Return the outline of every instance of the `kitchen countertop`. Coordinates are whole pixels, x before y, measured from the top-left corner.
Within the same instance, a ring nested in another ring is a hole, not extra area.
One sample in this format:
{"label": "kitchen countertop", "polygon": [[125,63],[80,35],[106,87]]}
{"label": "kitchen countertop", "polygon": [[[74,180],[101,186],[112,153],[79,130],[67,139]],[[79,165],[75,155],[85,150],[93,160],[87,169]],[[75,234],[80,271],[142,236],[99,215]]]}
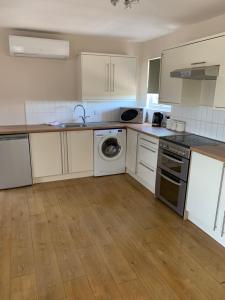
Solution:
{"label": "kitchen countertop", "polygon": [[[0,126],[0,134],[9,134],[30,133],[53,132],[71,131],[92,130],[102,129],[119,128],[128,128],[151,136],[161,138],[159,137],[183,134],[178,132],[172,131],[165,128],[159,127],[153,127],[148,123],[141,124],[137,124],[114,122],[103,122],[101,123],[91,124],[89,123],[88,127],[70,127],[64,128],[57,126],[47,125],[43,124],[37,125],[18,125]],[[210,157],[221,161],[225,163],[225,143],[222,142],[217,145],[210,146],[204,145],[206,146],[200,146],[192,147],[191,150],[193,151]]]}
{"label": "kitchen countertop", "polygon": [[38,125],[18,125],[0,126],[0,134],[9,134],[30,133],[53,132],[71,131],[92,130],[102,129],[119,128],[129,128],[137,131],[143,133],[156,137],[168,136],[180,133],[169,130],[165,128],[153,127],[149,123],[139,124],[135,124],[115,122],[106,122],[104,123],[89,124],[88,127],[71,127],[63,128],[59,126],[55,126],[42,124]]}
{"label": "kitchen countertop", "polygon": [[192,147],[191,150],[194,152],[201,153],[199,154],[205,155],[209,157],[213,158],[217,160],[219,160],[225,163],[225,143],[222,143],[222,142],[217,145],[206,146],[208,145]]}

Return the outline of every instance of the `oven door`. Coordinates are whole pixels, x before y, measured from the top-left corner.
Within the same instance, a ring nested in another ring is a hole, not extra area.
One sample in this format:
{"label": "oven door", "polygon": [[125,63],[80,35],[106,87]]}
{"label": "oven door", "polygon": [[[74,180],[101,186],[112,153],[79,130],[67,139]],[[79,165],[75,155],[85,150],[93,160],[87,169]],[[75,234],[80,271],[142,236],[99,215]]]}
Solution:
{"label": "oven door", "polygon": [[183,216],[186,196],[186,189],[187,185],[186,184],[183,180],[179,179],[163,170],[159,169],[158,169],[157,173],[156,188],[156,197],[166,204],[180,215]]}
{"label": "oven door", "polygon": [[164,149],[159,149],[158,162],[158,168],[160,168],[185,181],[187,180],[189,165],[189,160],[187,159],[172,153]]}

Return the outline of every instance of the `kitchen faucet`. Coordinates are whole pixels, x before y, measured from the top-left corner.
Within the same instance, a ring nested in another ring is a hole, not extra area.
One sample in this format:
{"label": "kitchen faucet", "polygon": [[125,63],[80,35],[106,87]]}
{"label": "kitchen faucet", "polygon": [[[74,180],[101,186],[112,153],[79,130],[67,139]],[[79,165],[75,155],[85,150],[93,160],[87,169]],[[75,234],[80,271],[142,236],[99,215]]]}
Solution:
{"label": "kitchen faucet", "polygon": [[79,116],[81,119],[82,117],[83,122],[83,126],[86,126],[86,119],[90,117],[91,116],[87,116],[86,113],[86,111],[83,105],[79,104],[75,106],[74,107],[74,112],[75,114],[75,110],[79,107],[83,109],[83,116]]}

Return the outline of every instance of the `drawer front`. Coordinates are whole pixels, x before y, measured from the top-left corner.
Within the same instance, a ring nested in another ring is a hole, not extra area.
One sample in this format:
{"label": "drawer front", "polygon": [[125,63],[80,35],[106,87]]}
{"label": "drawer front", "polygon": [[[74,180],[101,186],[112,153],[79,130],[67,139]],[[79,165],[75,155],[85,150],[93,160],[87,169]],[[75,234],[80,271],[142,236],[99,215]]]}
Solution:
{"label": "drawer front", "polygon": [[140,178],[148,184],[149,186],[154,187],[155,187],[156,175],[156,170],[149,166],[145,163],[141,161],[138,164],[138,170],[137,174],[139,178]]}
{"label": "drawer front", "polygon": [[146,143],[141,143],[138,148],[138,161],[141,161],[154,168],[155,169],[157,165],[158,150],[145,144]]}
{"label": "drawer front", "polygon": [[158,149],[159,141],[159,139],[149,136],[145,134],[139,134],[139,140],[138,142],[140,146],[140,144],[145,145],[152,148],[157,149]]}

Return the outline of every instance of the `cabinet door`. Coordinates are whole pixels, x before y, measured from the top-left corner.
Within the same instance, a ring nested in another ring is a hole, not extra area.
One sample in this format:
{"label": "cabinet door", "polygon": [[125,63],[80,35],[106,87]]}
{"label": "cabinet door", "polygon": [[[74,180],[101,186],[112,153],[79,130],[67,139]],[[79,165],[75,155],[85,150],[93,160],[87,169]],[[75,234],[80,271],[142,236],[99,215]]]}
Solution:
{"label": "cabinet door", "polygon": [[127,129],[127,145],[126,162],[126,168],[134,174],[136,173],[137,155],[137,145],[138,135],[137,131],[131,130],[132,129]]}
{"label": "cabinet door", "polygon": [[204,231],[214,237],[215,233],[214,229],[217,211],[217,207],[219,199],[219,193],[221,181],[222,172],[223,168],[223,163],[219,161],[197,153],[193,152],[192,155],[189,177],[188,191],[187,196],[186,209],[188,212],[188,219],[199,227]]}
{"label": "cabinet door", "polygon": [[162,103],[173,103],[177,104],[181,103],[182,93],[183,82],[182,79],[176,78],[171,78],[170,76],[170,72],[180,67],[180,54],[178,50],[174,49],[169,51],[165,51],[162,55],[161,63],[160,80],[160,85],[159,102]]}
{"label": "cabinet door", "polygon": [[69,173],[83,172],[88,171],[92,171],[93,169],[93,131],[91,130],[87,130],[83,131],[75,131],[67,132],[67,137],[68,155]]}
{"label": "cabinet door", "polygon": [[36,133],[30,134],[31,159],[32,161],[32,173],[34,178],[49,176],[53,176],[62,174],[62,156],[61,141],[61,137],[59,132],[55,132],[51,133]]}
{"label": "cabinet door", "polygon": [[136,84],[137,86],[136,79],[136,58],[134,57],[111,57],[111,98],[113,99],[136,100]]}
{"label": "cabinet door", "polygon": [[103,100],[110,99],[110,56],[102,55],[90,55],[83,54],[81,57],[81,70],[82,76],[81,80],[82,90],[82,100]]}
{"label": "cabinet door", "polygon": [[221,179],[221,186],[218,205],[218,214],[215,221],[215,228],[214,226],[215,232],[215,236],[216,240],[220,243],[225,247],[225,165],[224,163],[223,171],[223,175]]}
{"label": "cabinet door", "polygon": [[[225,107],[225,91],[224,87],[225,81],[225,66],[224,62],[225,40],[225,36],[214,38],[193,43],[176,48],[164,51],[162,55],[160,83],[160,102],[163,103],[167,102],[174,103],[182,103],[183,101],[188,102],[185,98],[193,98],[196,96],[194,102],[188,104],[199,104],[197,103],[208,105],[208,103],[201,102],[200,95],[201,83],[194,80],[174,78],[170,78],[170,72],[176,69],[216,65],[220,65],[219,75],[215,83],[215,96],[212,102],[214,101],[214,106],[219,108],[221,107]],[[192,90],[197,88],[197,94]],[[208,82],[205,86],[209,86]],[[212,90],[214,94],[213,88]]]}

